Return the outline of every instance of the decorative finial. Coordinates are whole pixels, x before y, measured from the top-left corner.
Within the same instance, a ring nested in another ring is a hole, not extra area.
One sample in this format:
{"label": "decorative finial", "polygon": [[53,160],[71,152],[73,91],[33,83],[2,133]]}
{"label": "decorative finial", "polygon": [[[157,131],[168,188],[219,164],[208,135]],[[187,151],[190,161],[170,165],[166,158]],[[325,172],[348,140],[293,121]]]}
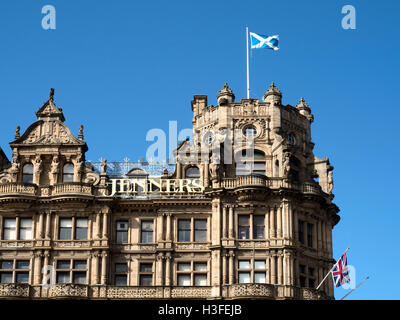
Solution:
{"label": "decorative finial", "polygon": [[79,140],[83,140],[84,138],[83,132],[84,126],[82,125],[80,125],[79,130],[78,138]]}
{"label": "decorative finial", "polygon": [[15,140],[20,138],[20,126],[18,126],[16,127],[15,136]]}
{"label": "decorative finial", "polygon": [[54,88],[52,88],[50,89],[49,100],[53,101],[54,97]]}
{"label": "decorative finial", "polygon": [[275,88],[275,85],[273,81],[270,86],[271,88]]}
{"label": "decorative finial", "polygon": [[302,97],[301,96],[300,102],[303,103],[305,102],[304,98]]}
{"label": "decorative finial", "polygon": [[229,88],[228,87],[228,83],[225,83],[224,86],[225,89]]}

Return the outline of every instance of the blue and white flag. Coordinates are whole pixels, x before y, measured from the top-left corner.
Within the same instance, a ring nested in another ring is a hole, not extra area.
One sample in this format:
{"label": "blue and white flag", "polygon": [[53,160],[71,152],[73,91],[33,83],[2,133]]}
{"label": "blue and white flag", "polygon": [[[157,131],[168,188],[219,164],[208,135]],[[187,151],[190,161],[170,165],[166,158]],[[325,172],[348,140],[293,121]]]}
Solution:
{"label": "blue and white flag", "polygon": [[279,36],[277,35],[269,36],[259,35],[252,32],[250,32],[251,45],[251,49],[263,48],[276,50],[280,49],[278,48]]}

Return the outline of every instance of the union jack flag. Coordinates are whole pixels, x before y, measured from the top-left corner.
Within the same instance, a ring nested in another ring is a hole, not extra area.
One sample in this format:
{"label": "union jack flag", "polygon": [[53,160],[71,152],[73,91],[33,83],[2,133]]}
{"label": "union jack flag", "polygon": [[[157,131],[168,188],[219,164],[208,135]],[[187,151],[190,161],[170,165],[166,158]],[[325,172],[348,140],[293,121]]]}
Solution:
{"label": "union jack flag", "polygon": [[348,282],[350,282],[350,279],[347,264],[347,257],[345,252],[338,261],[332,271],[332,276],[335,287],[338,287]]}

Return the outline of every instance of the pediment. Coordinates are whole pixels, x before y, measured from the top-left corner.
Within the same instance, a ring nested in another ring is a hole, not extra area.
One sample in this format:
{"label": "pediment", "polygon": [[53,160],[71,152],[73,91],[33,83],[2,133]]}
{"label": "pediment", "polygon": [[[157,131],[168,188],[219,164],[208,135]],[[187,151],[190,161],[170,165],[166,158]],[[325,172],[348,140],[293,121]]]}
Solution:
{"label": "pediment", "polygon": [[49,121],[45,121],[39,120],[30,126],[21,137],[14,141],[10,143],[11,146],[16,144],[31,145],[58,145],[62,144],[73,145],[85,145],[86,143],[76,138],[70,131],[66,125],[62,122],[58,120]]}

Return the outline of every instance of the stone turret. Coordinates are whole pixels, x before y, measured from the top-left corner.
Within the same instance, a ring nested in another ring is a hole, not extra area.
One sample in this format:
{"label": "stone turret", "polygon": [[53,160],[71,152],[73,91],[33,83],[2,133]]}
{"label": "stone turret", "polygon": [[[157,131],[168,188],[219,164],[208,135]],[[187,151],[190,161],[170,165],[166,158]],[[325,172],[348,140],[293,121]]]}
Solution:
{"label": "stone turret", "polygon": [[300,114],[301,114],[307,118],[310,122],[313,122],[314,119],[312,113],[311,115],[311,110],[309,106],[305,101],[303,97],[302,96],[299,102],[296,106],[296,107]]}
{"label": "stone turret", "polygon": [[263,101],[278,105],[280,105],[282,100],[282,95],[280,90],[275,86],[274,82],[272,82],[269,88],[265,93],[263,97]]}
{"label": "stone turret", "polygon": [[227,83],[225,83],[223,88],[219,91],[217,97],[218,105],[226,105],[234,102],[235,98],[235,95],[234,95],[232,90],[229,87]]}

